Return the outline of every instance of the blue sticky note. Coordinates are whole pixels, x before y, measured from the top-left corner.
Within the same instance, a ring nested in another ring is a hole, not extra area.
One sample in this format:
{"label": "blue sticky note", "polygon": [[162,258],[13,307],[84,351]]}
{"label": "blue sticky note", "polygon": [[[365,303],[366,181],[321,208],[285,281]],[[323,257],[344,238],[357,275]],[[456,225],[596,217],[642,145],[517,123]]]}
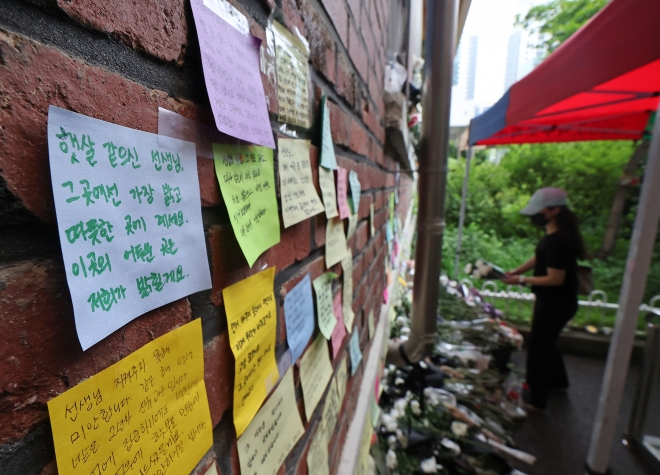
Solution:
{"label": "blue sticky note", "polygon": [[310,339],[313,333],[315,324],[315,318],[310,274],[309,273],[285,296],[284,303],[284,310],[287,335],[287,339],[291,353],[291,361],[294,362],[299,358]]}
{"label": "blue sticky note", "polygon": [[359,338],[359,332],[355,328],[351,335],[349,346],[349,350],[351,362],[351,375],[354,375],[356,373],[358,366],[362,359],[362,354],[360,349]]}

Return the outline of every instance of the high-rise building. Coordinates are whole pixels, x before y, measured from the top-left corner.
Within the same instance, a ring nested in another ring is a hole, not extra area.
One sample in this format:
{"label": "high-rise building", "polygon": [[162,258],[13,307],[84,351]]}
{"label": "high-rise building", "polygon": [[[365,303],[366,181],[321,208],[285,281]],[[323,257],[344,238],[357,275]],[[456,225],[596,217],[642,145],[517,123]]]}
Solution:
{"label": "high-rise building", "polygon": [[474,99],[476,79],[477,58],[478,48],[478,36],[471,36],[469,42],[468,60],[467,77],[467,83],[466,94],[465,98],[469,100]]}
{"label": "high-rise building", "polygon": [[509,38],[508,43],[504,89],[508,90],[512,84],[516,82],[518,78],[518,68],[520,56],[521,38],[521,31],[519,30],[513,33]]}

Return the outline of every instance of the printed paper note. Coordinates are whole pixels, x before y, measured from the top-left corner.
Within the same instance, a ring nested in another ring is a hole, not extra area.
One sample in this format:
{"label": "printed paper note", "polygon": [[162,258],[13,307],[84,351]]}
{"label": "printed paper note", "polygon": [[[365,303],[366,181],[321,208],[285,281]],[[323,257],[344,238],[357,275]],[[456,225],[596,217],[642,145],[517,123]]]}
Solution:
{"label": "printed paper note", "polygon": [[337,201],[339,209],[339,216],[342,220],[350,216],[351,212],[349,208],[347,197],[347,170],[341,167],[337,167]]}
{"label": "printed paper note", "polygon": [[358,366],[362,359],[362,354],[360,349],[359,334],[358,330],[354,329],[351,335],[349,346],[349,350],[351,361],[351,375],[354,375],[356,373]]}
{"label": "printed paper note", "polygon": [[355,171],[351,170],[349,173],[348,178],[350,183],[351,191],[351,202],[353,213],[358,213],[359,209],[360,200],[361,194],[361,185],[358,179],[358,175]]}
{"label": "printed paper note", "polygon": [[221,191],[235,235],[250,267],[265,250],[280,242],[280,227],[275,188],[273,158],[272,149],[255,146],[240,146],[213,144],[215,168]]}
{"label": "printed paper note", "polygon": [[341,293],[337,293],[333,299],[333,313],[338,321],[332,333],[331,340],[333,356],[332,354],[333,361],[336,358],[347,332],[344,324],[343,324],[342,299]]}
{"label": "printed paper note", "polygon": [[335,156],[334,145],[331,132],[329,104],[327,102],[327,96],[323,95],[321,99],[322,122],[321,155],[321,165],[326,168],[334,170],[337,169],[336,154]]}
{"label": "printed paper note", "polygon": [[337,388],[337,381],[336,377],[333,377],[330,383],[328,393],[326,397],[322,415],[321,428],[325,433],[325,438],[328,443],[331,439],[337,423],[341,406],[341,401],[339,400],[339,396]]}
{"label": "printed paper note", "polygon": [[204,361],[201,320],[197,319],[154,340],[123,359],[48,402],[48,407],[59,474],[82,475],[109,473],[159,473],[189,473],[213,444],[212,425],[204,380]]}
{"label": "printed paper note", "polygon": [[260,71],[260,60],[259,55],[261,40],[249,34],[243,34],[206,6],[202,0],[192,0],[191,2],[199,43],[206,87],[217,128],[224,133],[252,143],[271,148],[275,147]]}
{"label": "printed paper note", "polygon": [[335,326],[337,324],[337,320],[334,315],[333,310],[332,281],[338,276],[334,273],[328,272],[316,278],[313,282],[314,289],[316,296],[317,310],[319,327],[321,332],[326,339],[330,339]]}
{"label": "printed paper note", "polygon": [[308,59],[309,53],[305,44],[293,35],[284,27],[276,21],[273,21],[273,28],[275,35],[278,92],[279,120],[290,124],[309,128],[308,79]]}
{"label": "printed paper note", "polygon": [[277,320],[277,314],[274,296],[274,282],[275,268],[272,267],[245,279],[223,290],[230,342],[235,359],[235,380],[233,414],[237,436],[241,435],[250,423],[268,394],[277,381],[279,376],[275,355]]}
{"label": "printed paper note", "polygon": [[241,475],[276,475],[286,457],[304,433],[304,429],[297,406],[292,368],[290,368],[282,379],[272,395],[257,414],[242,436],[238,438],[237,445],[241,470]]}
{"label": "printed paper note", "polygon": [[319,166],[319,182],[322,194],[325,211],[328,219],[338,216],[337,201],[334,178],[334,173],[332,170],[324,168],[323,166]]}
{"label": "printed paper note", "polygon": [[326,228],[326,240],[325,255],[326,267],[329,268],[342,260],[346,255],[348,251],[346,238],[344,231],[343,220],[336,218],[332,218],[327,221]]}
{"label": "printed paper note", "polygon": [[375,231],[374,212],[374,203],[371,203],[370,208],[370,237],[372,237],[375,235]]}
{"label": "printed paper note", "polygon": [[77,332],[83,351],[142,314],[193,293],[210,288],[211,284],[200,205],[200,193],[194,144],[174,139],[159,140],[157,135],[123,127],[51,106],[49,110],[48,131],[49,158],[59,234],[66,274],[72,300]]}
{"label": "printed paper note", "polygon": [[348,227],[346,235],[346,238],[349,239],[355,233],[357,226],[359,218],[358,219],[358,214],[350,214],[348,220]]}
{"label": "printed paper note", "polygon": [[324,207],[313,184],[309,158],[310,154],[310,142],[305,140],[278,138],[278,165],[284,227],[289,227],[324,211]]}
{"label": "printed paper note", "polygon": [[329,356],[327,342],[320,333],[304,354],[301,360],[300,367],[300,377],[304,400],[305,410],[307,420],[310,421],[315,408],[321,399],[332,376],[332,367]]}
{"label": "printed paper note", "polygon": [[306,458],[307,458],[308,473],[315,475],[329,475],[328,444],[324,433],[319,426],[311,441]]}
{"label": "printed paper note", "polygon": [[284,311],[287,336],[287,340],[291,353],[291,360],[294,362],[299,358],[307,344],[313,333],[315,325],[315,319],[310,274],[308,274],[284,297]]}
{"label": "printed paper note", "polygon": [[342,259],[341,263],[343,271],[343,287],[342,291],[343,307],[343,321],[348,332],[352,330],[355,315],[352,307],[353,297],[353,278],[352,255],[352,251],[348,248],[347,255]]}

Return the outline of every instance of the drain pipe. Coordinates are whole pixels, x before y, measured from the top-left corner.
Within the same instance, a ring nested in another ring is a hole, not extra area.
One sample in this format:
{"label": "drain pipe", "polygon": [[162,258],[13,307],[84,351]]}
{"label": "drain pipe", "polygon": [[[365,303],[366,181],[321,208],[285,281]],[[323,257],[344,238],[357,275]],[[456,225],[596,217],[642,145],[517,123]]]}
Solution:
{"label": "drain pipe", "polygon": [[422,90],[423,117],[421,137],[418,154],[418,191],[419,203],[417,221],[417,235],[411,329],[408,340],[402,343],[390,341],[387,356],[388,363],[400,366],[417,362],[429,355],[436,341],[438,290],[441,263],[444,220],[449,134],[449,121],[453,62],[456,43],[458,0],[430,0],[427,5],[424,84]]}

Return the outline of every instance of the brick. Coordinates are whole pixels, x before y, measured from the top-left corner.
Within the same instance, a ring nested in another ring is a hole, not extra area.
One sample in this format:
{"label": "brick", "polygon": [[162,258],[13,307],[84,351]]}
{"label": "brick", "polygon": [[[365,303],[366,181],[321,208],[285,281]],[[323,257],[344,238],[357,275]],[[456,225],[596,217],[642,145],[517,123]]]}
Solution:
{"label": "brick", "polygon": [[310,59],[314,69],[322,74],[329,80],[334,83],[336,71],[336,65],[335,54],[336,48],[332,36],[319,16],[314,6],[311,2],[299,2],[301,4],[301,12],[307,33],[306,38],[309,43],[310,51]]}
{"label": "brick", "polygon": [[143,0],[139,2],[119,0],[56,0],[57,6],[76,22],[120,40],[132,48],[140,50],[166,61],[183,64],[187,42],[187,25],[183,0]]}
{"label": "brick", "polygon": [[369,234],[368,224],[366,221],[362,221],[357,227],[356,232],[356,249],[359,251],[363,249],[368,239],[368,232]]}
{"label": "brick", "polygon": [[309,219],[288,228],[280,228],[280,242],[264,252],[250,268],[236,239],[230,224],[212,226],[208,233],[211,251],[212,275],[213,286],[210,300],[216,305],[221,305],[223,301],[221,290],[259,272],[266,267],[275,267],[280,272],[296,261],[304,259],[310,253],[310,240],[311,224]]}
{"label": "brick", "polygon": [[358,71],[364,82],[367,83],[369,78],[368,77],[369,63],[366,48],[360,36],[359,32],[355,29],[351,23],[349,23],[349,47],[348,45],[349,54],[353,63]]}
{"label": "brick", "polygon": [[225,411],[231,408],[233,404],[234,365],[234,359],[230,346],[228,332],[226,331],[216,337],[204,347],[204,367],[205,373],[204,377],[213,426],[216,426],[220,421]]}
{"label": "brick", "polygon": [[349,115],[345,113],[342,109],[331,101],[327,101],[330,107],[330,113],[331,133],[335,144],[350,146],[351,119]]}
{"label": "brick", "polygon": [[344,0],[322,0],[323,6],[324,6],[334,25],[340,39],[344,45],[348,45],[348,14]]}
{"label": "brick", "polygon": [[369,140],[367,134],[365,130],[360,123],[356,120],[352,120],[351,125],[351,137],[350,148],[355,152],[359,154],[364,156],[368,156],[369,152]]}
{"label": "brick", "polygon": [[54,397],[109,366],[147,343],[190,320],[190,309],[186,299],[182,299],[154,310],[134,320],[84,352],[79,345],[64,270],[59,262],[47,260],[43,261],[25,261],[0,268],[0,386],[3,392],[0,401],[0,444],[21,438],[37,425],[48,419],[46,403]]}
{"label": "brick", "polygon": [[361,4],[362,0],[347,0],[347,2],[350,8],[351,13],[354,19],[356,24],[358,25],[360,24],[360,20]]}
{"label": "brick", "polygon": [[327,224],[327,219],[324,212],[317,215],[312,218],[312,224],[314,235],[314,249],[318,248],[325,245],[326,228]]}
{"label": "brick", "polygon": [[346,56],[342,53],[338,52],[337,57],[336,86],[338,94],[345,98],[348,103],[352,106],[355,107],[357,103],[358,89],[355,73]]}
{"label": "brick", "polygon": [[370,209],[372,201],[372,197],[370,194],[366,194],[362,193],[358,214],[359,219],[367,219],[370,214]]}
{"label": "brick", "polygon": [[[53,105],[123,126],[154,133],[158,131],[158,106],[177,111],[181,109],[187,111],[195,107],[185,101],[175,101],[168,98],[165,92],[150,89],[102,69],[71,58],[56,50],[12,33],[0,34],[0,51],[3,61],[0,66],[5,102],[12,105],[0,117],[0,127],[3,131],[0,141],[0,173],[6,182],[8,191],[17,198],[23,207],[39,219],[48,222],[55,222],[55,214],[50,177],[46,131],[48,106]],[[213,197],[206,197],[207,202],[213,202]]]}
{"label": "brick", "polygon": [[295,35],[295,31],[294,27],[297,27],[299,32],[302,36],[307,37],[305,26],[303,19],[298,10],[295,0],[282,0],[282,10],[284,17],[286,25],[289,31]]}

